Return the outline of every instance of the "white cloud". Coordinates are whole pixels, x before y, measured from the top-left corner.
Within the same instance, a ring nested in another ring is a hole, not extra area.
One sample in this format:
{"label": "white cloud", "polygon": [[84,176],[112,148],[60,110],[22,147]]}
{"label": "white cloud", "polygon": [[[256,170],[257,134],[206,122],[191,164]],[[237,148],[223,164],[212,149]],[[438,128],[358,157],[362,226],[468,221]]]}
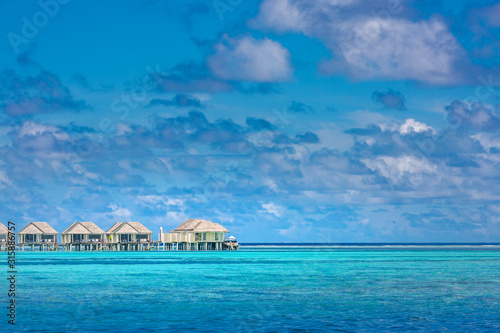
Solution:
{"label": "white cloud", "polygon": [[260,10],[260,14],[258,18],[249,22],[251,27],[257,27],[262,26],[272,28],[278,31],[283,32],[291,31],[300,32],[306,30],[307,26],[306,18],[304,16],[304,12],[294,4],[287,0],[276,0],[272,1],[264,1],[261,5]]}
{"label": "white cloud", "polygon": [[416,80],[432,84],[453,84],[461,79],[454,65],[463,50],[442,20],[434,18],[428,20],[412,21],[393,15],[384,16],[378,15],[363,6],[351,6],[358,1],[316,1],[312,2],[301,0],[265,0],[261,6],[259,15],[249,23],[254,27],[269,28],[281,32],[299,32],[322,41],[331,51],[333,60],[322,64],[319,68],[324,72],[330,74],[347,72],[356,79],[379,79]]}
{"label": "white cloud", "polygon": [[[459,78],[454,68],[455,57],[460,50],[458,43],[442,21],[436,19],[425,21],[413,22],[402,19],[390,19],[386,21],[381,21],[366,17],[355,20],[349,20],[340,25],[340,32],[335,41],[342,53],[343,61],[334,61],[324,65],[324,70],[337,72],[340,66],[347,64],[352,75],[358,79],[389,78],[402,80],[411,79],[434,84],[442,84],[455,83]],[[374,33],[366,33],[372,29]]]}
{"label": "white cloud", "polygon": [[59,140],[65,141],[71,139],[67,133],[63,132],[58,128],[56,126],[46,125],[40,123],[36,123],[32,121],[25,121],[22,125],[18,133],[19,137],[30,135],[34,136],[39,135],[45,133],[51,133]]}
{"label": "white cloud", "polygon": [[125,135],[128,133],[132,133],[133,131],[133,130],[130,125],[123,123],[119,122],[116,126],[116,133],[118,136]]}
{"label": "white cloud", "polygon": [[292,70],[289,51],[279,43],[266,38],[258,40],[251,37],[235,38],[231,38],[225,35],[220,43],[215,45],[215,54],[208,58],[208,64],[213,73],[218,77],[225,80],[238,80],[258,82],[275,82],[286,81],[291,78]]}
{"label": "white cloud", "polygon": [[484,149],[486,150],[490,150],[491,148],[495,148],[500,149],[500,135],[499,135],[495,133],[489,133],[481,132],[471,136],[471,138],[479,142]]}
{"label": "white cloud", "polygon": [[166,218],[169,225],[173,223],[180,223],[178,224],[185,222],[185,221],[190,218],[183,212],[176,212],[170,211],[166,213]]}
{"label": "white cloud", "polygon": [[405,174],[412,174],[412,180],[418,181],[418,178],[414,176],[423,173],[429,173],[433,174],[437,173],[437,167],[429,162],[427,159],[421,159],[414,156],[405,155],[400,157],[383,156],[372,159],[365,159],[361,161],[369,168],[374,171],[378,171],[381,175],[394,181],[397,181],[402,178]]}
{"label": "white cloud", "polygon": [[147,207],[158,211],[158,214],[150,220],[152,223],[162,225],[173,226],[183,222],[189,218],[186,212],[186,204],[185,206],[186,199],[182,198],[171,198],[161,195],[141,195],[136,197],[136,203],[141,206]]}
{"label": "white cloud", "polygon": [[271,202],[271,203],[266,204],[262,204],[262,206],[265,212],[269,214],[275,215],[276,217],[280,217],[282,216],[284,212],[284,208],[275,204]]}
{"label": "white cloud", "polygon": [[269,178],[264,178],[262,181],[264,185],[265,185],[270,189],[275,192],[278,192],[279,190],[279,189],[275,181]]}
{"label": "white cloud", "polygon": [[431,131],[432,133],[436,133],[436,132],[433,127],[429,126],[424,123],[415,120],[415,119],[410,118],[405,120],[405,123],[404,123],[400,126],[398,131],[402,134],[418,133],[422,132]]}
{"label": "white cloud", "polygon": [[12,185],[12,182],[10,180],[7,176],[5,171],[4,170],[0,170],[0,183],[4,183],[10,185]]}
{"label": "white cloud", "polygon": [[185,200],[177,198],[178,199],[167,198],[166,196],[158,195],[141,195],[143,196],[138,196],[137,198],[140,204],[153,208],[164,208],[168,206],[176,206],[182,208],[183,208]]}
{"label": "white cloud", "polygon": [[370,220],[367,218],[365,218],[359,221],[359,223],[363,225],[367,225],[370,224]]}
{"label": "white cloud", "polygon": [[113,211],[112,212],[108,214],[110,215],[117,218],[122,218],[128,220],[133,216],[132,212],[126,208],[121,208],[114,204],[111,204],[107,207],[109,208]]}

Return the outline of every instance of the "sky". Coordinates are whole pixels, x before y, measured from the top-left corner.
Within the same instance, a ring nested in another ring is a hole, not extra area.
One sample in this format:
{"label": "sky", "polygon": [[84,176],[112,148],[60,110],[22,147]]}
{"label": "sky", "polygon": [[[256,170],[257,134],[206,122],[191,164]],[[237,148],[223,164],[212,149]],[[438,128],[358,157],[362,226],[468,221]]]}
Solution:
{"label": "sky", "polygon": [[202,218],[223,224],[241,242],[500,242],[500,4],[492,1],[414,1],[306,0],[114,1],[45,0],[26,2],[0,0],[0,220],[13,221],[21,227],[31,221],[48,221],[59,233],[75,221],[93,221],[106,231],[115,222],[140,221],[157,235],[158,229],[171,230],[189,218]]}

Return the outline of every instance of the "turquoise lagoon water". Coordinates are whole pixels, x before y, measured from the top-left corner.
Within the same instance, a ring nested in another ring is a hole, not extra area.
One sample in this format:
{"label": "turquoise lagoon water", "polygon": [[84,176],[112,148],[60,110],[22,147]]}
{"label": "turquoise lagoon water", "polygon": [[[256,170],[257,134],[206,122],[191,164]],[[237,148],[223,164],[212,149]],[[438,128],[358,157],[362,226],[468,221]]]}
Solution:
{"label": "turquoise lagoon water", "polygon": [[500,247],[417,247],[248,247],[236,252],[27,252],[17,254],[17,324],[14,330],[3,318],[0,330],[7,332],[225,332],[351,332],[404,331],[438,332],[473,331],[495,332],[500,330]]}

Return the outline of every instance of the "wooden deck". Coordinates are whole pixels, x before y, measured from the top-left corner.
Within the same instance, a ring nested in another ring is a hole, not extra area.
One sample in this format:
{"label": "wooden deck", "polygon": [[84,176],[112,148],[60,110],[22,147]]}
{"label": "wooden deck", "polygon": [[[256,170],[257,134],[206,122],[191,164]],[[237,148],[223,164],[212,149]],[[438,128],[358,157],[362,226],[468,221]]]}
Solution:
{"label": "wooden deck", "polygon": [[[131,242],[117,243],[95,242],[89,242],[67,243],[63,244],[46,242],[42,243],[33,243],[15,244],[16,251],[69,251],[154,251],[234,251],[239,249],[238,243],[230,242],[219,242],[223,246],[215,246],[215,243],[167,243],[156,241],[150,242]],[[0,250],[7,250],[7,246],[3,247],[0,247]]]}

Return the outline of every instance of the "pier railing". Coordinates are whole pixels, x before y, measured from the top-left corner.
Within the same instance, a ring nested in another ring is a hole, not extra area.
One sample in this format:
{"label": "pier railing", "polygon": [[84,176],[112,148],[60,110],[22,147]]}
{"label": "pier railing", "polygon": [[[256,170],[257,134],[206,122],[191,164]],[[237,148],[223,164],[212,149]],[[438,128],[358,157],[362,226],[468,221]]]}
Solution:
{"label": "pier railing", "polygon": [[117,243],[122,244],[140,243],[152,243],[153,241],[154,240],[146,239],[143,239],[139,240],[121,240]]}
{"label": "pier railing", "polygon": [[58,242],[56,242],[49,240],[43,240],[39,241],[28,241],[20,242],[17,244],[24,245],[30,245],[34,244],[37,245],[41,244],[46,245],[58,245]]}
{"label": "pier railing", "polygon": [[101,239],[94,239],[90,240],[74,240],[68,243],[79,244],[90,244],[101,243],[105,242]]}

